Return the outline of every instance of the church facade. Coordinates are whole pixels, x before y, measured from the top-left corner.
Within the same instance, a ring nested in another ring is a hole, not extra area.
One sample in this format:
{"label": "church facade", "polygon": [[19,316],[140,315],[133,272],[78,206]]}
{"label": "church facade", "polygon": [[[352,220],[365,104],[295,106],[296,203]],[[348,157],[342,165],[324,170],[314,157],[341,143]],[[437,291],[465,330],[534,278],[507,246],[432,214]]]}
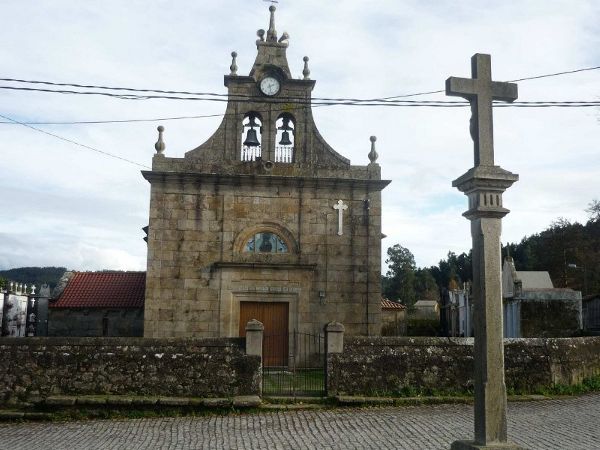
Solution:
{"label": "church facade", "polygon": [[237,74],[236,54],[232,53],[231,73],[223,78],[229,94],[226,112],[218,129],[205,143],[187,152],[183,158],[165,157],[161,126],[151,171],[142,172],[151,187],[144,327],[145,337],[193,337],[244,336],[247,320],[257,319],[265,324],[265,333],[297,331],[307,333],[318,333],[330,320],[343,323],[349,335],[378,335],[381,327],[381,191],[389,182],[382,179],[372,136],[368,166],[353,165],[323,140],[314,123],[310,103],[315,82],[309,78],[308,58],[304,58],[303,79],[292,77],[286,57],[289,37],[285,32],[278,40],[274,18],[275,7],[271,5],[269,30],[258,32],[256,60],[248,76]]}

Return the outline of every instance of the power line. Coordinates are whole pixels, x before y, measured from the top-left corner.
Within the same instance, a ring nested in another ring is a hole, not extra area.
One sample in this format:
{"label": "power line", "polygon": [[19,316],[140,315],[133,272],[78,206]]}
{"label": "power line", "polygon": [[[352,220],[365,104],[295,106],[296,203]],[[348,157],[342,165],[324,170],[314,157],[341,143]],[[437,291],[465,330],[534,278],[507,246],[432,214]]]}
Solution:
{"label": "power line", "polygon": [[516,82],[530,80],[545,78],[563,75],[567,74],[571,74],[580,72],[596,70],[600,69],[600,66],[594,66],[596,67],[583,68],[567,71],[559,72],[548,74],[533,76],[513,80],[509,80],[509,82]]}
{"label": "power line", "polygon": [[[13,125],[21,124],[28,125],[75,125],[98,124],[140,123],[208,118],[232,116],[238,116],[234,113],[224,113],[220,114],[200,115],[186,116],[164,117],[141,119],[120,119],[98,120],[64,121],[31,121],[22,123],[11,121],[0,121],[0,125],[4,124]],[[494,107],[542,108],[555,107],[565,108],[584,107],[596,107],[600,106],[600,101],[582,102],[565,101],[563,102],[551,102],[527,102],[501,103],[493,103]],[[359,104],[355,105],[351,103],[318,104],[311,105],[317,107],[330,106],[379,106],[432,107],[465,107],[469,106],[469,102],[449,102],[446,104],[422,103],[416,104]],[[307,108],[311,106],[301,106],[300,109]],[[259,110],[258,112],[268,112]]]}
{"label": "power line", "polygon": [[[531,80],[571,74],[580,72],[596,70],[600,69],[600,66],[595,66],[593,67],[576,69],[574,70],[559,72],[547,74],[532,76],[511,80],[507,80],[507,82],[515,82]],[[444,90],[437,90],[433,91],[430,91],[408,94],[387,97],[383,97],[383,99],[393,99],[410,97],[424,95],[443,93],[446,91]]]}
{"label": "power line", "polygon": [[[32,125],[68,125],[91,124],[102,124],[125,123],[147,122],[168,121],[175,120],[194,119],[218,117],[222,117],[227,114],[213,114],[209,115],[182,116],[170,117],[155,118],[143,119],[125,119],[117,120],[119,119],[107,120],[93,120],[71,121],[40,122],[23,122],[23,124]],[[18,124],[10,121],[0,121],[0,124]]]}
{"label": "power line", "polygon": [[[113,97],[128,99],[145,99],[154,98],[183,99],[185,98],[175,97],[174,94],[201,97],[209,97],[224,98],[219,101],[227,101],[228,94],[205,92],[147,89],[73,83],[63,83],[35,80],[29,80],[13,78],[0,78],[0,81],[53,86],[74,87],[79,88],[134,92],[147,93],[169,94],[163,97],[161,96],[138,96],[126,94],[122,95],[110,93],[73,91],[69,90],[50,90],[27,88],[22,88],[3,86],[4,89],[27,90],[45,92],[72,93],[81,93],[87,95],[107,95]],[[319,101],[346,101],[365,102],[384,101],[430,94],[443,93],[445,90],[434,90],[432,91],[427,91],[380,98],[362,99],[348,98],[333,98],[317,97],[312,99]],[[581,68],[572,70],[525,77],[512,80],[508,80],[508,82],[514,82],[538,79],[558,76],[600,69],[600,65],[595,67]],[[240,98],[253,98],[250,96],[245,96],[239,95]]]}
{"label": "power line", "polygon": [[151,167],[136,162],[108,152],[86,145],[65,137],[39,129],[30,125],[11,118],[7,116],[0,114],[0,118],[1,117],[16,124],[18,124],[41,133],[48,135],[61,140],[78,146],[101,154],[107,156],[124,161],[131,164],[145,168],[151,170]]}
{"label": "power line", "polygon": [[[286,97],[269,98],[267,103],[287,105],[292,102],[298,105],[317,105],[334,106],[338,105],[361,106],[422,106],[445,107],[462,107],[470,105],[468,101],[426,100],[402,100],[376,99],[368,100],[364,99],[342,98],[321,100],[317,99],[302,99]],[[237,95],[232,95],[228,98],[189,97],[158,95],[116,94],[107,92],[87,91],[59,90],[8,86],[0,86],[0,89],[23,91],[34,91],[63,94],[88,95],[99,95],[128,100],[141,100],[156,99],[224,102],[233,101],[243,103],[250,103],[258,101],[265,101],[264,97]],[[573,100],[571,101],[548,101],[516,102],[505,104],[509,106],[534,107],[545,107],[553,105],[592,106],[598,106],[600,101]]]}

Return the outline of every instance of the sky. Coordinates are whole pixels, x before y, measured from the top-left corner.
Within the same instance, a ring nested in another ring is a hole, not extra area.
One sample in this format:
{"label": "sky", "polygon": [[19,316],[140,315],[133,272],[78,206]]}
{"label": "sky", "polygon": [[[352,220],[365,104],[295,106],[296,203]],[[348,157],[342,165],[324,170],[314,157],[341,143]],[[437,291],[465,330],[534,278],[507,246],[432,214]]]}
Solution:
{"label": "sky", "polygon": [[[288,60],[293,77],[302,77],[302,56],[308,56],[312,79],[316,80],[313,97],[376,98],[443,89],[448,76],[470,77],[470,58],[475,52],[492,54],[492,78],[503,81],[600,65],[600,2],[593,0],[415,1],[397,0],[357,1],[280,0],[276,10],[276,30],[289,32]],[[248,75],[256,54],[256,29],[268,27],[268,3],[258,0],[187,1],[128,1],[4,0],[0,78],[170,90],[226,93],[222,76],[229,73],[230,52],[238,51],[238,73]],[[0,216],[0,269],[25,266],[64,266],[73,270],[146,270],[146,246],[141,228],[148,223],[149,185],[140,174],[141,167],[17,124],[0,124],[3,207]],[[434,265],[449,252],[467,252],[471,245],[469,221],[460,215],[467,209],[467,198],[450,184],[473,165],[473,146],[468,132],[469,108],[430,108],[334,106],[313,109],[318,129],[331,146],[358,166],[368,164],[369,136],[376,135],[382,177],[393,182],[383,191],[382,251],[397,243],[411,250],[419,266]],[[600,195],[600,108],[509,108],[494,108],[495,163],[521,177],[504,195],[504,206],[512,210],[503,221],[503,242],[516,242],[549,226],[558,217],[585,223],[587,205]],[[225,103],[164,100],[129,100],[97,96],[57,94],[0,89],[0,115],[22,122],[58,122],[141,119],[223,114]],[[150,167],[159,124],[165,127],[166,156],[180,157],[210,137],[222,119],[215,117],[171,121],[82,125],[32,125],[38,129]],[[519,82],[519,101],[600,100],[600,69],[573,74]],[[415,97],[420,100],[456,100],[440,94]],[[17,86],[2,81],[0,86]]]}

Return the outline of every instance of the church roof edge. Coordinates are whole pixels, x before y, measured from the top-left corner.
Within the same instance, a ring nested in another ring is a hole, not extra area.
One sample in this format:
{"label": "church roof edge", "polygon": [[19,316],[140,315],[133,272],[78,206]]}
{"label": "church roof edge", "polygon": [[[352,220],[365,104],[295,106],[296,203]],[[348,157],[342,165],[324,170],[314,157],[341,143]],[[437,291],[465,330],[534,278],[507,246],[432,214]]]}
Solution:
{"label": "church roof edge", "polygon": [[316,186],[320,187],[337,186],[345,184],[355,186],[368,186],[377,190],[381,190],[391,183],[391,180],[386,180],[370,178],[340,178],[333,176],[307,175],[267,175],[245,174],[232,174],[197,172],[185,172],[163,171],[154,170],[150,171],[141,171],[144,178],[151,183],[154,182],[166,182],[177,181],[175,182],[197,181],[200,177],[205,181],[217,183],[230,184],[233,179],[237,180],[240,184],[247,183],[255,186],[263,184],[269,186],[274,185],[278,183],[282,185],[302,185],[306,187]]}

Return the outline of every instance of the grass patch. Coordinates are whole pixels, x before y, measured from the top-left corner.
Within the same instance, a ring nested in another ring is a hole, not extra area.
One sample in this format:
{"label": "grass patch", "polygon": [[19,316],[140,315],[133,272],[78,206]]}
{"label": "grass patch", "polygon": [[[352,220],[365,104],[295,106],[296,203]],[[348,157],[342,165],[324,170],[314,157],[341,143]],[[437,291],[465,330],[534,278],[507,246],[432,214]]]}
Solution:
{"label": "grass patch", "polygon": [[566,396],[581,395],[594,392],[600,392],[600,374],[582,380],[582,382],[574,385],[557,384],[545,387],[539,387],[532,392],[530,391],[526,392],[523,390],[509,390],[509,395],[536,394],[550,396],[557,396],[564,395]]}
{"label": "grass patch", "polygon": [[323,369],[298,369],[295,371],[289,371],[281,369],[264,369],[263,374],[263,395],[313,396],[318,397],[323,396],[325,392],[325,378]]}

